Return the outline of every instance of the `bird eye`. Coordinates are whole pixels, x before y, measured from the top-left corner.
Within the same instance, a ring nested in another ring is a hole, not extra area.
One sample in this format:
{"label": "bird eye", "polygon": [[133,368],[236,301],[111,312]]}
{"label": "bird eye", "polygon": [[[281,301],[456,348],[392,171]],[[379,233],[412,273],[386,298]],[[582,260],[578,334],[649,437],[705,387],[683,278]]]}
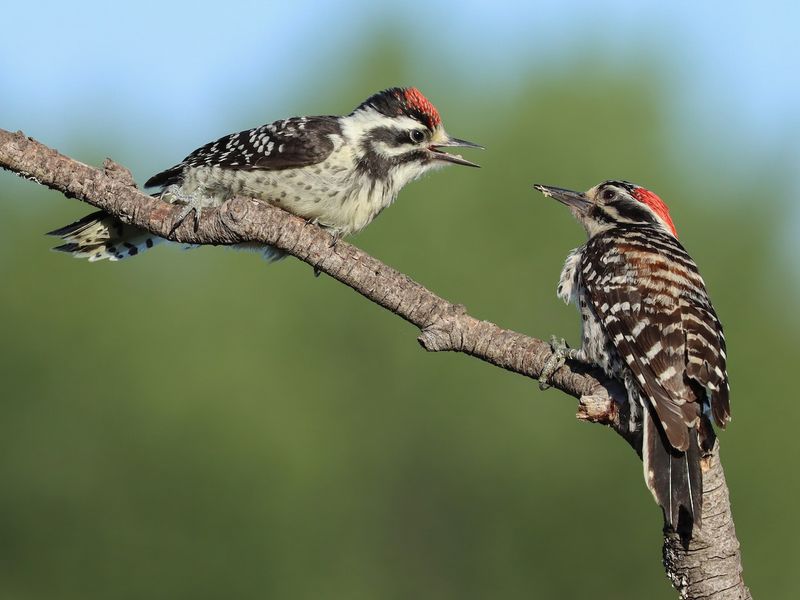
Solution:
{"label": "bird eye", "polygon": [[603,191],[602,195],[602,199],[605,200],[611,200],[615,195],[615,191],[612,189],[607,189]]}
{"label": "bird eye", "polygon": [[412,130],[409,135],[412,142],[415,143],[420,143],[425,140],[425,135],[423,131],[419,130]]}

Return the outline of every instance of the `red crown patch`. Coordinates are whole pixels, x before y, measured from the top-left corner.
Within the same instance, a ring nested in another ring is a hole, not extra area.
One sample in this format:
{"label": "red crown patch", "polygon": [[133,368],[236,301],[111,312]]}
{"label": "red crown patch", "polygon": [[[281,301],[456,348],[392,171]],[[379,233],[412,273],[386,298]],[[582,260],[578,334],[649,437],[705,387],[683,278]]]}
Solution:
{"label": "red crown patch", "polygon": [[416,88],[407,88],[401,91],[403,95],[402,99],[408,108],[419,113],[425,117],[431,129],[433,129],[441,123],[441,118],[437,110],[431,102]]}
{"label": "red crown patch", "polygon": [[636,199],[650,207],[668,226],[671,230],[673,234],[677,237],[676,229],[670,216],[668,207],[658,195],[651,191],[638,186],[633,189],[632,194]]}

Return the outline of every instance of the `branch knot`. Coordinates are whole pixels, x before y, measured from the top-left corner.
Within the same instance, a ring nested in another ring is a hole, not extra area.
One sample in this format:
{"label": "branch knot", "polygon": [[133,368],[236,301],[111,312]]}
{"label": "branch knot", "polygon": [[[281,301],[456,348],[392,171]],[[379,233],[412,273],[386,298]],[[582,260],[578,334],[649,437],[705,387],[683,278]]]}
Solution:
{"label": "branch knot", "polygon": [[103,165],[103,171],[106,176],[115,181],[129,187],[137,188],[134,178],[130,170],[109,158],[105,158]]}

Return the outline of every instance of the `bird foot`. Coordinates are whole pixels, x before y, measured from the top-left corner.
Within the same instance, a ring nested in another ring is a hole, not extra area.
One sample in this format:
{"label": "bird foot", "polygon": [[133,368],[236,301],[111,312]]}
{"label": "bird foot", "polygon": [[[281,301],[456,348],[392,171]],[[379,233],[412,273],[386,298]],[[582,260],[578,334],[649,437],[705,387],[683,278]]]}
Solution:
{"label": "bird foot", "polygon": [[179,202],[185,205],[174,221],[169,234],[173,234],[175,231],[192,212],[194,212],[194,228],[197,229],[204,205],[204,199],[198,194],[187,194],[181,191],[177,185],[171,185],[162,192],[161,198],[171,203]]}
{"label": "bird foot", "polygon": [[[331,233],[332,238],[330,242],[328,247],[331,249],[335,249],[336,246],[340,239],[343,237],[342,234],[336,233]],[[314,276],[318,278],[322,271],[318,266],[314,266]]]}
{"label": "bird foot", "polygon": [[545,390],[550,388],[549,380],[551,376],[563,366],[567,359],[578,359],[580,355],[580,349],[571,349],[563,338],[559,338],[554,335],[552,335],[549,342],[553,353],[546,361],[539,378],[539,386],[540,390]]}
{"label": "bird foot", "polygon": [[335,248],[339,241],[343,238],[343,234],[338,230],[330,230],[331,240],[328,248]]}
{"label": "bird foot", "polygon": [[331,238],[329,245],[329,248],[334,248],[337,244],[345,235],[340,230],[336,228],[330,227],[320,222],[319,217],[306,220],[308,224],[315,225],[325,230],[330,234]]}

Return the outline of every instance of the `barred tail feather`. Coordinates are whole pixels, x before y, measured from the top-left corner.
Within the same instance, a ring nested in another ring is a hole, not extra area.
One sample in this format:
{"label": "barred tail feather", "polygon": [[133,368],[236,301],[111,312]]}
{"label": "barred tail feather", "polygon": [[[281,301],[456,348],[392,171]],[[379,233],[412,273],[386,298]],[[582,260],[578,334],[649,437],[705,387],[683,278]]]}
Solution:
{"label": "barred tail feather", "polygon": [[47,233],[61,238],[66,242],[53,250],[70,253],[77,258],[84,258],[92,262],[106,259],[111,261],[115,261],[134,256],[164,241],[164,240],[140,228],[124,224],[103,211],[97,211],[71,224]]}
{"label": "barred tail feather", "polygon": [[642,455],[645,480],[657,503],[662,507],[668,524],[678,532],[691,532],[693,527],[700,528],[702,519],[702,474],[700,462],[701,454],[696,431],[689,430],[689,448],[684,452],[676,450],[669,444],[664,433],[653,418],[651,407],[643,410],[643,451]]}

